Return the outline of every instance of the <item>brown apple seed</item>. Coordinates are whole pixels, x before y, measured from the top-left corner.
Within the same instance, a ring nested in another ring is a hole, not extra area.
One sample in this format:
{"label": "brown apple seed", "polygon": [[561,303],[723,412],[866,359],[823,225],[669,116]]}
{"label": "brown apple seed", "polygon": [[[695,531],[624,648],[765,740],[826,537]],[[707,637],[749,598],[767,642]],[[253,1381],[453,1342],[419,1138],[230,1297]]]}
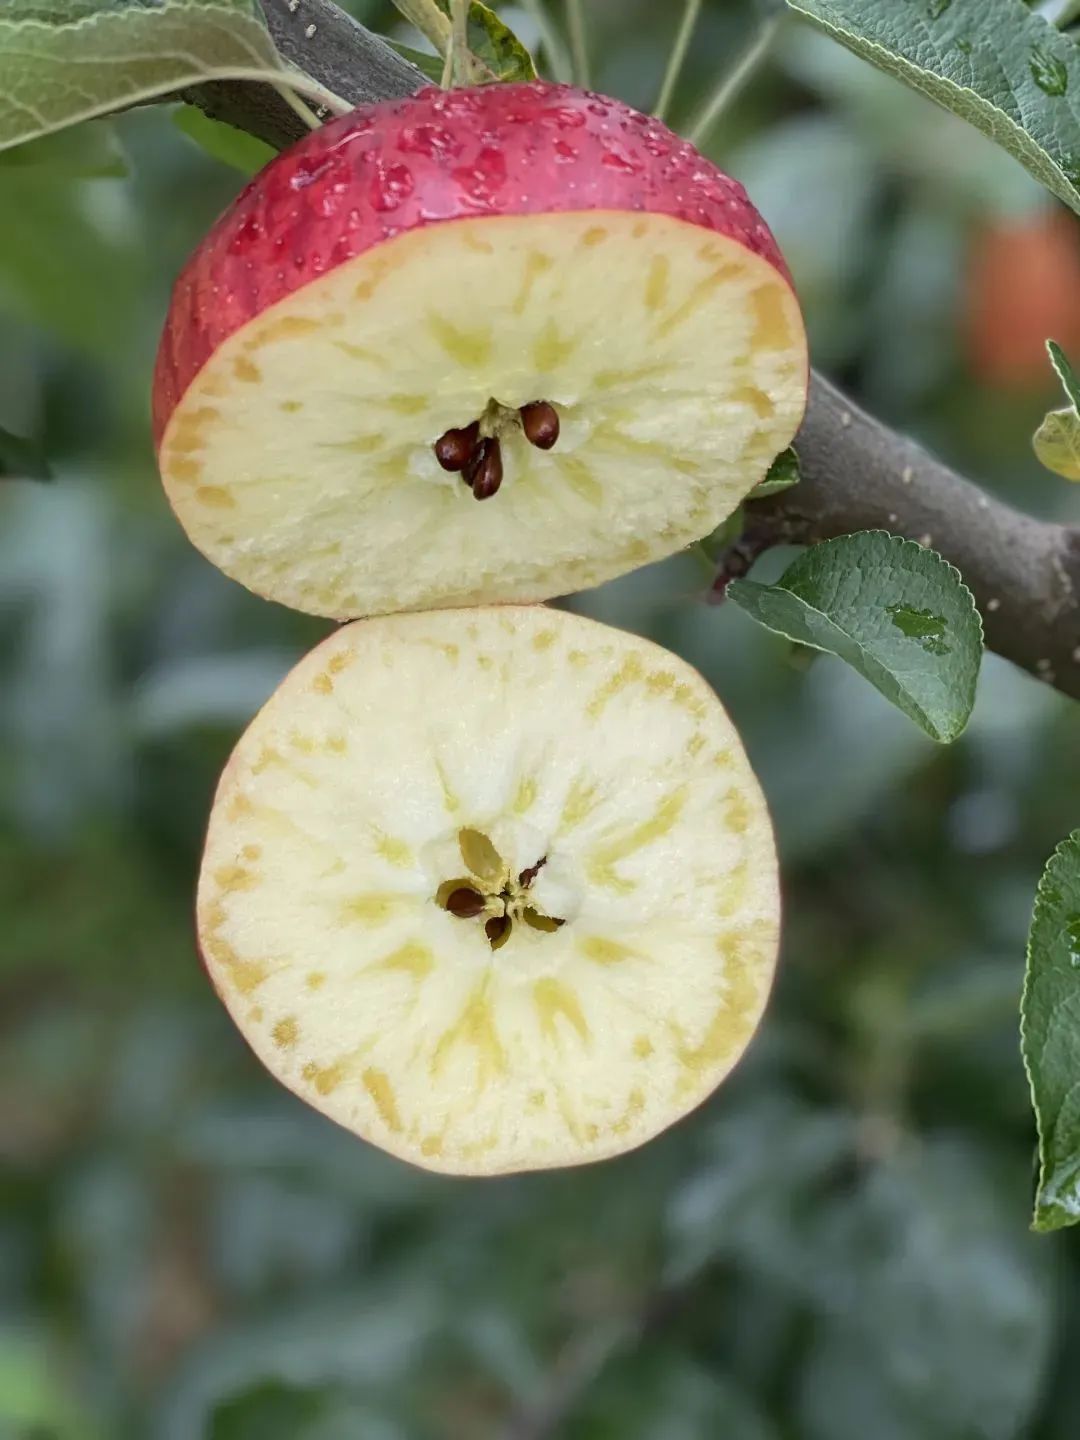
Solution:
{"label": "brown apple seed", "polygon": [[558,414],[554,406],[545,401],[536,401],[522,407],[520,411],[521,423],[526,437],[532,445],[542,450],[550,450],[558,440],[560,432],[560,423]]}
{"label": "brown apple seed", "polygon": [[466,427],[449,429],[436,441],[433,448],[438,463],[447,471],[456,472],[463,470],[473,456],[478,439],[479,423],[475,421]]}
{"label": "brown apple seed", "polygon": [[470,887],[464,886],[453,891],[447,898],[445,908],[452,914],[460,918],[472,918],[482,913],[486,905],[485,897]]}
{"label": "brown apple seed", "polygon": [[501,916],[494,916],[485,923],[485,932],[493,950],[500,948],[509,939],[512,923],[510,917],[505,914]]}
{"label": "brown apple seed", "polygon": [[498,490],[503,480],[503,469],[500,442],[495,436],[480,440],[471,460],[464,471],[464,477],[471,485],[474,496],[478,501],[492,497]]}

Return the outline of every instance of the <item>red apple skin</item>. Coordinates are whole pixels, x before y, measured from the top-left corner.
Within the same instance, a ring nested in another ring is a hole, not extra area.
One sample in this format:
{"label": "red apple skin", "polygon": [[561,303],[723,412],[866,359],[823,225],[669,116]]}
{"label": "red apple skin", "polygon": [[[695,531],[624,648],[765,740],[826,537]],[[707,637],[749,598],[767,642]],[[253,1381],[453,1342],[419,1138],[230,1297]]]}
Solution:
{"label": "red apple skin", "polygon": [[153,388],[153,434],[157,449],[172,412],[199,371],[224,340],[266,309],[351,259],[404,232],[453,220],[568,212],[643,211],[667,215],[728,237],[769,261],[791,283],[776,242],[741,186],[661,123],[611,98],[565,86],[533,81],[445,91],[431,86],[403,100],[360,108],[323,126],[271,161],[247,186],[193,254],[177,280],[157,359]]}

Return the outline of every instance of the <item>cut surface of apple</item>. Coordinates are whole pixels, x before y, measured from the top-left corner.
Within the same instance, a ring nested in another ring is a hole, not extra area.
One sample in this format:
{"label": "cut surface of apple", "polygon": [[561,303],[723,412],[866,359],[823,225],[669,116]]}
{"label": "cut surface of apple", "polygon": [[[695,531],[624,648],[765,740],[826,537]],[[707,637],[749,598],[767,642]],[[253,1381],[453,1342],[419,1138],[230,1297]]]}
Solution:
{"label": "cut surface of apple", "polygon": [[[795,434],[807,399],[807,353],[800,310],[776,244],[740,186],[660,124],[612,100],[539,82],[422,94],[336,119],[274,161],[251,184],[203,243],[178,281],[158,358],[154,392],[155,439],[167,496],[194,543],[225,571],[258,593],[302,610],[340,618],[408,609],[545,598],[599,583],[697,541],[728,516]],[[436,454],[441,438],[473,427],[473,446],[498,447],[497,469],[444,468]],[[554,416],[552,433],[533,441],[521,411],[541,404]]]}
{"label": "cut surface of apple", "polygon": [[423,1167],[462,1174],[490,1174],[598,1160],[639,1145],[702,1101],[736,1064],[759,1021],[771,982],[778,940],[779,900],[773,839],[766,807],[735,731],[715,694],[694,670],[656,645],[568,613],[509,606],[376,617],[340,629],[294,668],[240,741],[222,777],[211,817],[198,894],[199,941],[211,978],[244,1036],[274,1075],[316,1108],[376,1145]]}

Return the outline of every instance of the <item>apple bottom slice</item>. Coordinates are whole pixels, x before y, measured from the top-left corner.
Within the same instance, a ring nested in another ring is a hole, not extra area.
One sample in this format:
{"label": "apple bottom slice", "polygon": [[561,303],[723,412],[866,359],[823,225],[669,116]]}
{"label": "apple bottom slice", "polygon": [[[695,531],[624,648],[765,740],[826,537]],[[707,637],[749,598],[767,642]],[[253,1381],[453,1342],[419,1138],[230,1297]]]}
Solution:
{"label": "apple bottom slice", "polygon": [[[195,544],[224,571],[262,595],[308,612],[340,617],[497,601],[541,599],[596,584],[684,547],[714,529],[737,505],[794,435],[804,410],[807,350],[798,304],[786,280],[771,263],[724,236],[667,216],[630,212],[591,212],[451,221],[408,232],[342,264],[252,319],[220,346],[183,395],[162,437],[159,461],[172,506]],[[461,473],[441,469],[433,448],[444,434],[479,421],[498,433],[502,485],[480,502]],[[539,401],[554,407],[559,435],[548,450],[530,442],[520,425],[520,409]]]}
{"label": "apple bottom slice", "polygon": [[423,1167],[462,1174],[488,1174],[594,1161],[639,1145],[703,1100],[737,1062],[760,1019],[776,959],[779,906],[774,844],[766,807],[739,740],[719,700],[696,672],[654,644],[575,616],[538,606],[408,614],[362,621],[337,631],[293,670],[241,739],[221,781],[212,813],[198,895],[198,932],[209,973],[243,1034],[273,1074],[316,1108],[376,1145]]}

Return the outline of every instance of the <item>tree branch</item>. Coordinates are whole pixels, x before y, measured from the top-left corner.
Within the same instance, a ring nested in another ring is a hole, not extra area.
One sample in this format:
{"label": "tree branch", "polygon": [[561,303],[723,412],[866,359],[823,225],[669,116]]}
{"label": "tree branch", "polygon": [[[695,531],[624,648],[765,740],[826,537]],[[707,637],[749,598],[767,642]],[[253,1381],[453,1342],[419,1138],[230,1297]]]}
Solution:
{"label": "tree branch", "polygon": [[[261,0],[268,27],[281,55],[341,98],[357,105],[405,96],[430,83],[418,69],[329,0]],[[184,96],[212,118],[227,122],[282,150],[307,132],[304,124],[271,87],[249,82],[215,82],[187,91]]]}
{"label": "tree branch", "polygon": [[777,543],[809,544],[861,529],[884,529],[933,547],[959,569],[983,615],[988,647],[1073,697],[1080,698],[1080,529],[1034,519],[989,496],[918,446],[865,414],[822,377],[813,376],[807,417],[797,439],[802,478],[798,486],[747,507],[748,525],[743,541],[759,553]]}
{"label": "tree branch", "polygon": [[[778,543],[808,544],[861,529],[883,529],[930,544],[958,568],[980,604],[989,647],[1071,696],[1080,698],[1080,529],[1036,520],[996,501],[913,443],[864,414],[823,378],[814,375],[806,420],[797,440],[803,479],[795,488],[747,507],[747,531],[731,552],[717,588],[721,594],[727,577],[746,571],[758,554]],[[421,73],[328,0],[262,0],[269,26],[281,54],[341,97],[359,104],[406,95],[426,83]],[[213,117],[228,121],[279,148],[293,142],[303,131],[299,120],[271,89],[248,83],[219,83],[194,90],[189,97]]]}

